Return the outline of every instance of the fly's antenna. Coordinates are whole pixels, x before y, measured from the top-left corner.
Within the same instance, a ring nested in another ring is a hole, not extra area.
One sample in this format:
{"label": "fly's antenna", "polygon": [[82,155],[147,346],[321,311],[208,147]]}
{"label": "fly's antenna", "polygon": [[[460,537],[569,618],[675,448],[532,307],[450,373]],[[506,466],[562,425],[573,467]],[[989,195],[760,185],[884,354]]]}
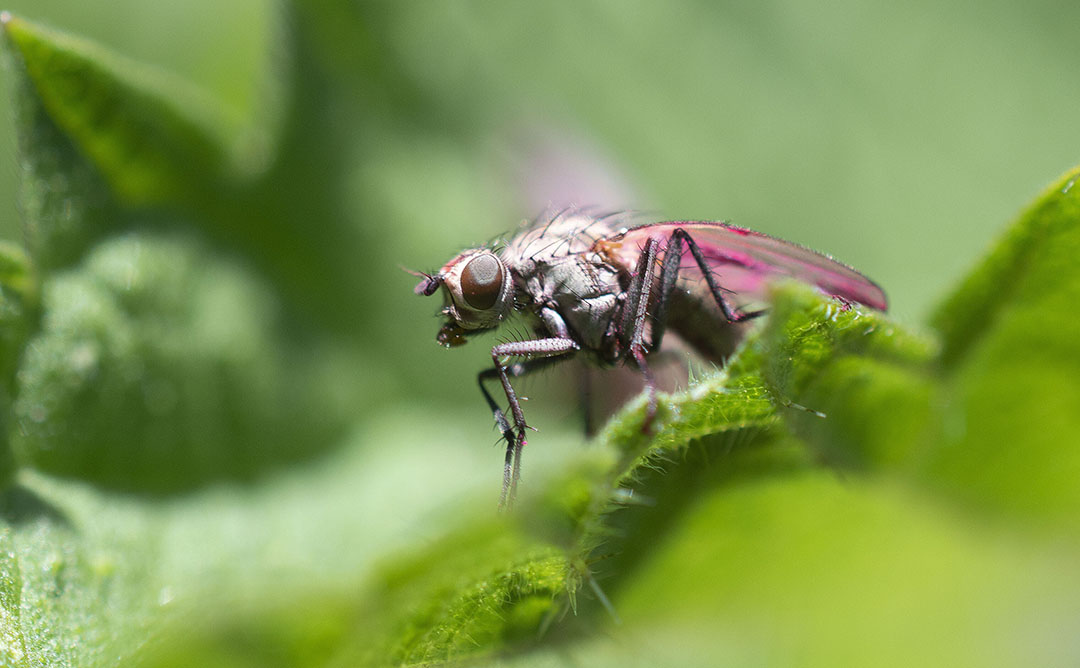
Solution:
{"label": "fly's antenna", "polygon": [[413,270],[400,266],[399,268],[408,273],[414,276],[421,277],[422,280],[418,283],[414,289],[414,294],[425,296],[429,296],[435,293],[443,283],[443,278],[437,274],[433,275],[426,272]]}

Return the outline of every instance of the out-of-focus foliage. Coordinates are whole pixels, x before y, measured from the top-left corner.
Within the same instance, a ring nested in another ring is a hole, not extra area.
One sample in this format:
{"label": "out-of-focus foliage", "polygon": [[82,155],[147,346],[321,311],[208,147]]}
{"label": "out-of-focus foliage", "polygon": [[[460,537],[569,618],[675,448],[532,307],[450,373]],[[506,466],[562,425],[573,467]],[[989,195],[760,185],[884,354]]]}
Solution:
{"label": "out-of-focus foliage", "polygon": [[57,274],[47,281],[40,332],[28,343],[19,372],[18,395],[13,411],[13,444],[23,462],[43,470],[131,490],[181,490],[221,477],[246,478],[265,468],[310,456],[313,444],[330,443],[343,433],[350,409],[336,393],[343,385],[332,365],[347,366],[351,359],[306,336],[294,341],[282,322],[281,307],[267,287],[189,238],[170,239],[134,232],[99,243],[78,268]]}
{"label": "out-of-focus foliage", "polygon": [[[875,41],[862,61],[841,51],[881,18],[934,39],[938,25],[912,9],[871,8],[849,17],[782,4],[774,13],[692,4],[673,9],[594,2],[561,8],[299,2],[261,11],[261,28],[237,29],[236,44],[263,30],[267,81],[209,94],[182,78],[18,16],[3,15],[3,46],[14,104],[25,244],[0,247],[0,612],[0,659],[7,665],[290,666],[424,664],[473,658],[525,665],[958,665],[1073,664],[1080,653],[1071,624],[1080,611],[1076,484],[1080,273],[1080,171],[1070,172],[1038,199],[919,332],[889,317],[825,300],[802,285],[776,285],[770,315],[723,370],[702,371],[688,389],[661,398],[655,433],[643,434],[641,399],[621,411],[589,450],[571,430],[547,429],[530,442],[523,495],[512,514],[495,515],[499,455],[470,375],[487,354],[429,357],[435,327],[396,263],[431,262],[492,232],[478,221],[546,197],[655,198],[742,222],[835,218],[819,240],[887,284],[905,312],[948,273],[938,254],[972,228],[942,229],[950,214],[911,207],[905,215],[938,215],[931,226],[899,226],[878,196],[898,182],[898,167],[876,180],[868,166],[911,137],[888,133],[846,108],[837,78],[852,77],[874,90],[906,76]],[[922,154],[927,175],[912,203],[948,193],[963,216],[977,221],[1002,190]],[[901,111],[921,119],[927,90],[947,107],[958,72],[968,95],[992,88],[998,104],[1024,94],[1000,87],[956,48]],[[643,188],[610,171],[611,156],[562,125],[591,126],[646,183]],[[814,191],[833,178],[858,193],[833,210]],[[791,115],[836,117],[826,130],[799,133]],[[1056,54],[1035,77],[1016,74],[1027,86],[1055,79]],[[958,122],[947,138],[962,146],[972,129]],[[853,26],[835,43],[814,32]],[[948,21],[950,44],[972,26]],[[1001,44],[975,31],[974,51]],[[990,67],[1020,66],[995,54]]]}

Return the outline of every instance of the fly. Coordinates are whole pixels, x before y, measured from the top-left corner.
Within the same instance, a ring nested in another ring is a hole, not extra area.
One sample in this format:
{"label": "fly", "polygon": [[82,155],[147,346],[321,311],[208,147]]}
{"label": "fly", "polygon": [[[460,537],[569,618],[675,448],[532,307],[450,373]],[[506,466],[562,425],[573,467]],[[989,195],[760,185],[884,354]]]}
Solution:
{"label": "fly", "polygon": [[[499,327],[512,313],[523,313],[530,321],[536,338],[499,343],[491,349],[493,367],[477,374],[481,392],[507,445],[500,508],[514,502],[528,427],[511,379],[577,356],[606,367],[622,362],[635,365],[642,372],[648,397],[644,429],[649,429],[657,407],[656,384],[647,360],[651,352],[659,350],[669,328],[708,359],[721,364],[744,335],[750,322],[765,313],[767,283],[785,277],[800,280],[846,303],[855,302],[884,311],[888,304],[882,289],[857,271],[827,256],[789,242],[723,222],[675,221],[630,226],[622,214],[596,215],[581,209],[567,209],[525,225],[505,246],[475,248],[460,253],[433,275],[424,274],[414,292],[428,296],[442,290],[444,321],[436,340],[447,348],[464,344],[470,336]],[[508,401],[509,418],[497,403],[485,383],[498,380]]]}

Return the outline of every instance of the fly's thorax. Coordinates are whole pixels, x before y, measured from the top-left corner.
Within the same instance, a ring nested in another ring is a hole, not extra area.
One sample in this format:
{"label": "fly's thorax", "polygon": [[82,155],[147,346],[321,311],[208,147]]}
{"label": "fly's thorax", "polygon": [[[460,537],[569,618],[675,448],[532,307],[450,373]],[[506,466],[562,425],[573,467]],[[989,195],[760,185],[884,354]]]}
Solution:
{"label": "fly's thorax", "polygon": [[585,347],[596,351],[607,347],[611,323],[619,308],[619,295],[623,292],[618,269],[608,264],[599,262],[584,253],[573,256],[558,258],[540,265],[539,273],[545,293],[539,301],[555,305],[567,326]]}
{"label": "fly's thorax", "polygon": [[440,313],[448,318],[438,334],[438,341],[447,347],[463,344],[467,334],[496,327],[513,310],[514,288],[511,272],[500,258],[489,249],[474,249],[462,253],[445,265],[437,275],[444,296],[444,307]]}
{"label": "fly's thorax", "polygon": [[510,240],[503,253],[503,258],[514,266],[532,262],[540,264],[556,259],[579,254],[588,251],[598,237],[608,231],[606,224],[583,212],[563,211],[552,217],[542,217],[521,231]]}

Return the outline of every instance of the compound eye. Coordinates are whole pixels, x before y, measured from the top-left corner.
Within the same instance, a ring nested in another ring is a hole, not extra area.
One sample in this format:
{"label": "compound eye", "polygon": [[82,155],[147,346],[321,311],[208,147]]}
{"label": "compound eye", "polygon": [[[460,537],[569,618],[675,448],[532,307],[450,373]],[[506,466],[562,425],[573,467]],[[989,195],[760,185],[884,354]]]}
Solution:
{"label": "compound eye", "polygon": [[497,303],[502,289],[504,277],[504,269],[501,262],[492,254],[487,253],[478,256],[468,262],[462,273],[460,283],[463,296],[468,305],[477,310],[486,310],[492,308]]}

